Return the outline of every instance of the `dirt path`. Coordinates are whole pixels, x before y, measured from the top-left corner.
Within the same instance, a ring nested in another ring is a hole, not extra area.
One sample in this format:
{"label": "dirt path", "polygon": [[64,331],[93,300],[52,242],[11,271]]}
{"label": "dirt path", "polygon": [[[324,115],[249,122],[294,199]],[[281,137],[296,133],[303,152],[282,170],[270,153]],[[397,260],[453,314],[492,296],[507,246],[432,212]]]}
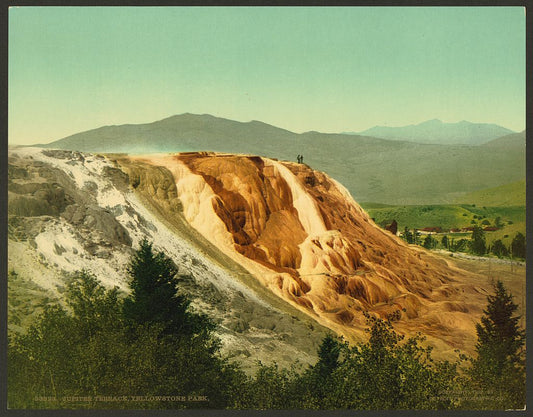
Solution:
{"label": "dirt path", "polygon": [[452,257],[460,258],[464,259],[477,260],[481,262],[485,261],[489,262],[493,264],[505,264],[512,265],[525,266],[526,262],[509,259],[505,259],[473,255],[460,252],[453,252],[441,249],[433,251],[433,252],[445,255]]}

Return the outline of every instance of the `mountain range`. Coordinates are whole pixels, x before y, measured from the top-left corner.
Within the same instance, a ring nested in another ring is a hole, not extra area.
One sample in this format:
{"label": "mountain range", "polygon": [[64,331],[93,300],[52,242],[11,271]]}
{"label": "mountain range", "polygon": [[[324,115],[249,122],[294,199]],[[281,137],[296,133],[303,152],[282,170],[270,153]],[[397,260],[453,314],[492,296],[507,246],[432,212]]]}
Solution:
{"label": "mountain range", "polygon": [[380,126],[376,126],[360,132],[351,132],[351,134],[356,134],[394,140],[402,140],[422,143],[445,144],[481,145],[502,136],[514,133],[516,133],[506,128],[495,124],[479,123],[473,123],[464,120],[456,123],[445,123],[438,119],[433,119],[421,123],[398,127]]}
{"label": "mountain range", "polygon": [[207,115],[182,114],[151,123],[131,125],[107,126],[76,134],[42,146],[52,148],[91,152],[140,153],[209,151],[259,155],[282,160],[295,161],[298,154],[304,154],[304,162],[312,167],[326,172],[346,186],[357,201],[393,204],[443,204],[455,201],[461,195],[522,180],[525,176],[525,132],[507,135],[476,146],[431,144],[382,139],[368,136],[309,132],[298,134],[257,121],[244,123]]}

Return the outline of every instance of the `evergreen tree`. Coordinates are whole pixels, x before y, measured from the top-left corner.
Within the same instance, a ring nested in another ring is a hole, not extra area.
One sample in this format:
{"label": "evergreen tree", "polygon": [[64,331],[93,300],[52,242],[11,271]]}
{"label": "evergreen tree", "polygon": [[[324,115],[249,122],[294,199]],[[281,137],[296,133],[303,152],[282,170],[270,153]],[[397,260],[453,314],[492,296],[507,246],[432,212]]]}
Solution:
{"label": "evergreen tree", "polygon": [[442,238],[441,243],[443,247],[447,249],[449,244],[449,240],[447,236],[448,235],[444,235]]}
{"label": "evergreen tree", "polygon": [[[255,378],[249,378],[246,382],[243,392],[239,395],[234,397],[235,403],[233,407],[243,409],[257,409],[261,410],[268,409],[280,409],[293,408],[295,403],[300,405],[301,397],[296,400],[297,393],[292,386],[295,380],[295,374],[286,369],[280,369],[276,363],[268,366],[259,362],[259,367],[255,374]],[[307,388],[303,385],[302,389]]]}
{"label": "evergreen tree", "polygon": [[[124,300],[123,314],[132,331],[131,339],[136,342],[140,333],[138,328],[160,328],[161,332],[157,336],[158,341],[152,350],[156,354],[152,358],[153,369],[149,387],[154,394],[167,395],[170,391],[193,395],[206,395],[210,402],[181,405],[204,408],[208,407],[223,408],[229,404],[234,391],[242,379],[242,372],[237,369],[219,356],[221,345],[219,340],[212,333],[216,326],[206,315],[191,311],[189,298],[178,292],[179,279],[176,266],[163,252],[153,250],[152,244],[143,239],[138,250],[133,256],[128,271],[132,279],[130,284],[132,291],[130,296]],[[164,407],[175,407],[177,404],[167,403]]]}
{"label": "evergreen tree", "polygon": [[509,252],[508,250],[503,243],[501,239],[497,239],[499,240],[494,241],[492,245],[491,250],[492,253],[500,258],[503,257],[508,256]]}
{"label": "evergreen tree", "polygon": [[433,238],[429,233],[424,240],[423,246],[427,249],[431,249],[434,248],[435,244],[435,240]]}
{"label": "evergreen tree", "polygon": [[[110,392],[121,393],[120,389],[124,383],[124,357],[127,346],[121,339],[122,324],[117,289],[107,290],[101,286],[93,276],[84,271],[75,275],[67,288],[66,297],[67,309],[59,305],[47,307],[25,334],[18,335],[10,341],[9,350],[10,402],[15,407],[31,407],[60,408],[70,406],[62,401],[62,397],[72,395],[82,395],[87,396]],[[47,396],[55,397],[55,401],[35,402],[34,397]],[[104,407],[109,404],[102,403],[98,406]],[[81,406],[92,406],[87,403]]]}
{"label": "evergreen tree", "polygon": [[419,244],[420,240],[421,233],[415,228],[414,230],[413,228],[413,243],[415,244]]}
{"label": "evergreen tree", "polygon": [[525,237],[522,233],[518,232],[513,239],[511,244],[511,248],[513,257],[524,258],[526,257],[526,244]]}
{"label": "evergreen tree", "polygon": [[138,250],[133,256],[128,272],[132,279],[130,286],[132,291],[130,296],[124,300],[124,316],[133,323],[140,324],[162,324],[165,334],[186,335],[191,335],[205,330],[209,331],[213,330],[214,326],[205,315],[191,312],[189,308],[191,303],[187,296],[178,293],[178,287],[179,279],[177,275],[178,270],[172,260],[162,252],[154,252],[152,244],[143,239]]}
{"label": "evergreen tree", "polygon": [[318,355],[319,359],[315,367],[320,375],[324,377],[330,374],[338,367],[339,363],[340,345],[336,338],[329,334],[324,337],[318,351]]}
{"label": "evergreen tree", "polygon": [[471,250],[473,254],[480,255],[484,255],[486,252],[486,243],[484,233],[480,226],[476,225],[473,229],[470,245]]}
{"label": "evergreen tree", "polygon": [[110,290],[106,290],[93,275],[85,271],[82,271],[75,275],[73,281],[68,285],[68,289],[66,303],[72,312],[72,316],[76,323],[78,328],[84,332],[83,336],[89,338],[104,327],[116,327],[117,323],[120,319],[120,303],[118,297],[118,286]]}
{"label": "evergreen tree", "polygon": [[305,404],[311,408],[320,408],[320,406],[335,387],[332,378],[333,372],[340,366],[339,357],[342,346],[336,338],[329,333],[322,341],[318,351],[318,362],[306,372],[303,377],[299,386],[305,386],[307,389],[302,392],[300,396],[300,402]]}
{"label": "evergreen tree", "polygon": [[483,407],[492,408],[522,408],[525,404],[525,372],[523,364],[523,349],[525,341],[525,332],[519,328],[519,317],[514,315],[518,307],[513,301],[513,296],[508,293],[501,281],[497,281],[494,287],[495,294],[488,297],[488,303],[480,322],[476,326],[478,341],[476,345],[477,358],[473,362],[471,373],[473,382],[484,390],[486,394],[492,395],[493,400],[483,404]]}
{"label": "evergreen tree", "polygon": [[465,251],[469,243],[469,241],[465,239],[460,239],[456,241],[454,240],[456,239],[452,238],[451,241],[449,248],[451,252],[461,252]]}
{"label": "evergreen tree", "polygon": [[[127,323],[123,316],[123,305],[116,289],[107,290],[92,276],[83,272],[75,276],[66,293],[66,308],[59,305],[49,306],[29,329],[27,333],[11,337],[8,352],[9,404],[12,408],[224,408],[235,402],[233,398],[238,396],[245,379],[244,373],[220,357],[220,343],[208,330],[190,335],[178,335],[163,333],[170,328],[163,323]],[[146,400],[141,402],[121,401],[98,401],[75,403],[63,399],[68,396],[93,397],[97,395],[127,396],[136,395],[193,395],[206,396],[209,401],[195,402]],[[42,402],[38,398],[43,396],[55,398]]]}
{"label": "evergreen tree", "polygon": [[410,244],[414,243],[414,238],[412,233],[406,226],[403,233],[403,237],[406,242]]}

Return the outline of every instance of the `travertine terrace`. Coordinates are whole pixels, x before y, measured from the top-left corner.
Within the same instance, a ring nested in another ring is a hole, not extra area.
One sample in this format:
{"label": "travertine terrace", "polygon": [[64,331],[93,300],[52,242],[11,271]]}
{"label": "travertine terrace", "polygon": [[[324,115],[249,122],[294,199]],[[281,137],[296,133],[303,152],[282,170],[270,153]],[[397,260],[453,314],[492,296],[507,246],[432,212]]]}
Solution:
{"label": "travertine terrace", "polygon": [[[436,349],[436,354],[447,356],[457,348],[471,352],[475,342],[475,326],[486,300],[486,290],[475,283],[481,283],[480,277],[457,268],[451,263],[435,256],[421,248],[408,245],[397,237],[377,227],[341,184],[324,174],[305,165],[252,156],[200,152],[184,154],[118,157],[114,160],[129,176],[131,185],[143,193],[169,217],[182,213],[188,223],[221,251],[251,272],[264,287],[324,325],[353,341],[364,339],[364,311],[384,317],[397,310],[403,311],[397,329],[409,335],[420,331]],[[149,182],[154,169],[168,181],[165,191]]]}

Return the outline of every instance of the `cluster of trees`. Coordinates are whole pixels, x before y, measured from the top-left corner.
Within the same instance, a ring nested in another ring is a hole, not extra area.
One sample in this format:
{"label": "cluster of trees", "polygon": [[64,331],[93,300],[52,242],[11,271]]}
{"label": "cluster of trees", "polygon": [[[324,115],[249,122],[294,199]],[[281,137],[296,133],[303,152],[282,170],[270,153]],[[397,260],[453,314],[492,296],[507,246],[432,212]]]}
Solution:
{"label": "cluster of trees", "polygon": [[[57,305],[47,307],[37,322],[24,334],[10,337],[8,354],[9,408],[76,408],[81,407],[182,408],[191,406],[223,408],[229,405],[230,393],[225,389],[232,386],[232,380],[245,377],[242,373],[218,355],[220,345],[211,332],[215,327],[206,316],[191,311],[188,298],[176,291],[180,278],[172,261],[161,252],[154,252],[150,244],[144,241],[133,257],[128,271],[131,277],[131,294],[126,298],[120,297],[117,289],[106,290],[91,274],[80,272],[68,286],[65,306]],[[153,403],[149,397],[165,395],[170,393],[193,399],[204,396],[209,397],[209,403],[180,401],[176,402],[161,401]],[[122,402],[104,401],[109,396],[147,396],[145,401]],[[75,400],[80,397],[92,397],[88,403],[84,398],[79,403]]]}
{"label": "cluster of trees", "polygon": [[324,338],[318,352],[318,363],[302,371],[259,364],[255,375],[249,376],[220,355],[220,343],[213,333],[215,326],[205,315],[192,311],[188,297],[178,291],[179,277],[173,261],[144,241],[133,257],[128,270],[131,277],[131,294],[123,299],[117,289],[106,290],[92,275],[83,272],[77,275],[68,288],[65,306],[49,306],[26,334],[10,336],[8,354],[8,399],[10,408],[128,408],[335,409],[436,409],[469,408],[488,409],[521,408],[525,405],[524,336],[515,314],[517,307],[501,282],[496,283],[494,295],[488,298],[488,306],[478,328],[477,358],[471,360],[463,356],[457,362],[435,361],[420,335],[406,339],[394,330],[393,324],[402,314],[398,312],[384,320],[367,314],[369,342],[352,345],[330,335]]}
{"label": "cluster of trees", "polygon": [[[490,245],[487,244],[485,234],[481,226],[475,225],[473,228],[471,239],[467,239],[463,238],[459,239],[450,238],[445,234],[440,241],[440,246],[445,249],[455,252],[468,252],[480,256],[488,254],[494,254],[500,258],[507,257],[525,259],[526,255],[526,244],[525,237],[522,233],[517,232],[508,248],[501,239],[496,240]],[[408,243],[421,245],[428,249],[434,249],[439,247],[439,242],[435,236],[429,234],[422,238],[420,233],[416,228],[411,231],[406,227],[401,237]]]}
{"label": "cluster of trees", "polygon": [[501,239],[494,240],[491,245],[487,245],[483,230],[478,226],[474,226],[471,240],[466,244],[471,253],[481,256],[491,253],[500,258],[507,257],[525,259],[526,255],[526,244],[525,237],[522,233],[517,232],[508,248]]}
{"label": "cluster of trees", "polygon": [[416,228],[411,232],[409,228],[406,226],[402,235],[401,234],[402,237],[407,243],[412,244],[419,244],[420,240],[421,234]]}

